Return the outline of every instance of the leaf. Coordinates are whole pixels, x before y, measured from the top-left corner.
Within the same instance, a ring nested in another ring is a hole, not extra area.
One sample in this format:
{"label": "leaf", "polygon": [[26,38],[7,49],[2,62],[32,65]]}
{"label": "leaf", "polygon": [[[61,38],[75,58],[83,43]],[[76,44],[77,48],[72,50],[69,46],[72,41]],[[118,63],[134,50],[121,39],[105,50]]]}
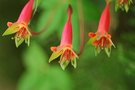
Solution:
{"label": "leaf", "polygon": [[47,62],[46,62],[48,59],[48,57],[44,51],[37,43],[33,42],[32,42],[31,46],[25,51],[23,55],[24,63],[26,67],[28,70],[33,70],[31,71],[36,70],[40,71],[44,70],[44,68],[48,67]]}
{"label": "leaf", "polygon": [[16,90],[38,90],[36,89],[40,90],[38,88],[39,85],[37,84],[42,82],[39,81],[41,81],[41,77],[43,77],[42,73],[34,72],[25,72],[20,79],[18,85],[18,89]]}
{"label": "leaf", "polygon": [[84,17],[85,21],[98,21],[100,16],[100,10],[98,5],[93,3],[92,1],[84,0],[82,1],[83,7]]}
{"label": "leaf", "polygon": [[55,7],[55,9],[58,4],[58,6],[61,5],[60,2],[60,0],[42,0],[41,3],[40,8],[45,9],[50,9],[50,10]]}
{"label": "leaf", "polygon": [[37,28],[38,31],[42,29],[46,30],[40,35],[39,39],[42,41],[45,41],[43,40],[49,37],[49,36],[57,30],[59,30],[57,29],[61,26],[61,22],[63,14],[63,8],[61,7],[58,8],[45,12],[44,11],[38,21]]}
{"label": "leaf", "polygon": [[45,68],[43,72],[37,71],[32,71],[28,72],[28,71],[24,73],[20,80],[19,79],[18,88],[17,90],[71,90],[72,86],[72,82],[68,74],[68,72],[67,74],[65,70],[64,73],[60,68],[56,67],[51,67],[49,68]]}
{"label": "leaf", "polygon": [[73,32],[73,42],[72,40],[73,44],[73,50],[77,52],[81,51],[79,50],[80,46],[80,35],[79,22],[78,9],[76,8],[78,8],[76,4],[76,1],[73,0],[72,3],[72,8],[74,8],[74,10],[72,16],[72,26],[73,30],[72,28]]}

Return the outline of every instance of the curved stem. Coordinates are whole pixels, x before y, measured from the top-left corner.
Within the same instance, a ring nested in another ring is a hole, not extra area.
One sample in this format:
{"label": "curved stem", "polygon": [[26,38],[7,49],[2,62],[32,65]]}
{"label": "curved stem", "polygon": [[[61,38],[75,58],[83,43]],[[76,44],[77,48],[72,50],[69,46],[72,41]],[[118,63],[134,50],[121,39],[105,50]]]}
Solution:
{"label": "curved stem", "polygon": [[55,14],[57,10],[58,7],[59,9],[59,5],[56,5],[56,7],[53,7],[55,8],[51,11],[47,21],[44,27],[38,32],[32,32],[31,30],[31,34],[35,36],[38,35],[39,35],[46,31],[48,27],[49,27],[51,23],[54,18]]}
{"label": "curved stem", "polygon": [[[32,30],[31,33],[32,35],[36,36],[36,35],[39,35],[46,31],[47,29],[49,27],[55,15],[55,13],[60,6],[60,4],[58,4],[54,7],[54,9],[52,9],[51,14],[49,16],[48,20],[47,20],[47,24],[45,24],[45,26],[39,32],[33,32]],[[41,0],[37,0],[38,3],[40,3]],[[35,11],[33,15],[32,18],[34,17],[35,14]],[[64,4],[65,2],[61,2],[61,4]],[[70,0],[69,1],[70,2]],[[35,10],[36,11],[36,10]]]}
{"label": "curved stem", "polygon": [[79,19],[80,33],[80,50],[78,54],[79,57],[82,53],[84,49],[84,18],[83,11],[83,7],[81,1],[82,3],[82,0],[78,0],[77,2],[78,10]]}
{"label": "curved stem", "polygon": [[39,35],[46,31],[49,26],[50,26],[51,22],[53,19],[54,15],[55,15],[53,11],[52,10],[51,14],[50,14],[46,24],[45,25],[39,32],[31,32],[31,34],[35,36],[35,35]]}

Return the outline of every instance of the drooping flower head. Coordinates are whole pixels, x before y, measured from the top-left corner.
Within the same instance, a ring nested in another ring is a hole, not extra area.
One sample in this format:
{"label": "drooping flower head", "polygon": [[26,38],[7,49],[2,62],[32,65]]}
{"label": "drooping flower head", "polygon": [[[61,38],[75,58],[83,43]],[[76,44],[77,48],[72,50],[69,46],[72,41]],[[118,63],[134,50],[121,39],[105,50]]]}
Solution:
{"label": "drooping flower head", "polygon": [[119,9],[126,10],[124,11],[128,12],[130,4],[133,3],[132,0],[116,0],[116,6],[115,7],[116,11]]}
{"label": "drooping flower head", "polygon": [[105,9],[104,9],[100,18],[98,29],[96,33],[91,32],[87,35],[91,38],[90,39],[91,44],[95,46],[96,48],[96,54],[100,53],[100,52],[103,48],[109,57],[110,56],[111,50],[111,46],[114,46],[113,42],[111,40],[111,35],[109,34],[108,33],[110,25],[110,2],[107,2]]}
{"label": "drooping flower head", "polygon": [[66,24],[65,24],[61,39],[61,42],[59,46],[55,47],[51,47],[51,51],[53,52],[49,60],[49,62],[50,62],[59,57],[60,55],[60,62],[59,60],[60,65],[62,68],[64,70],[70,62],[71,62],[71,63],[74,67],[75,69],[76,67],[76,58],[78,58],[78,57],[74,51],[73,52],[72,45],[72,26],[71,19],[72,13],[72,9],[71,5],[69,5],[68,10],[68,18]]}
{"label": "drooping flower head", "polygon": [[30,29],[28,26],[29,23],[31,19],[33,9],[34,1],[35,0],[29,0],[28,2],[24,7],[21,12],[19,17],[17,21],[13,23],[12,22],[8,22],[7,24],[8,28],[4,33],[3,36],[12,34],[16,33],[14,38],[12,38],[16,40],[15,41],[16,47],[17,47],[23,43],[25,40],[26,45],[27,43],[29,47],[30,42],[30,38],[31,34]]}

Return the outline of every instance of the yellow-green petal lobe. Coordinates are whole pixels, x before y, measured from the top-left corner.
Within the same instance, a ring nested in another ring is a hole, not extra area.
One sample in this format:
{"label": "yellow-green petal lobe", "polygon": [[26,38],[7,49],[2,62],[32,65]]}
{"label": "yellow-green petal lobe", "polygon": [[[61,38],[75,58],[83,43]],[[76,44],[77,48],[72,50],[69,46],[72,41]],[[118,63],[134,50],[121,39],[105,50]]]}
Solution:
{"label": "yellow-green petal lobe", "polygon": [[23,43],[24,39],[24,38],[19,37],[15,37],[15,43],[16,47],[18,47]]}
{"label": "yellow-green petal lobe", "polygon": [[68,65],[70,62],[69,60],[62,60],[61,59],[60,64],[61,67],[64,71],[65,69]]}
{"label": "yellow-green petal lobe", "polygon": [[25,37],[25,42],[29,47],[30,43],[30,37],[29,35],[26,39]]}
{"label": "yellow-green petal lobe", "polygon": [[71,60],[71,63],[74,68],[78,67],[77,66],[76,58],[75,58]]}
{"label": "yellow-green petal lobe", "polygon": [[57,58],[58,57],[62,54],[62,51],[55,51],[57,52],[53,52],[49,60],[49,62],[50,62]]}
{"label": "yellow-green petal lobe", "polygon": [[2,36],[13,34],[17,32],[17,30],[18,32],[20,28],[21,27],[17,26],[17,24],[15,24],[13,25],[6,30]]}
{"label": "yellow-green petal lobe", "polygon": [[109,48],[105,48],[105,51],[108,57],[110,57],[111,51],[111,47],[107,47]]}

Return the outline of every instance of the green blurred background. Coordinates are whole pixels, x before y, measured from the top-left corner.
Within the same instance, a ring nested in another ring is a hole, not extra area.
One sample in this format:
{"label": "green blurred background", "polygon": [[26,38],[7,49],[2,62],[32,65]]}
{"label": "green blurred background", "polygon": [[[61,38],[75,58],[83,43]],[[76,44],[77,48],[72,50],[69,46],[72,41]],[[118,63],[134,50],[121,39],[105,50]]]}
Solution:
{"label": "green blurred background", "polygon": [[[106,57],[108,56],[102,51],[98,56],[95,56],[94,51],[94,47],[87,44],[88,38],[87,34],[92,31],[96,32],[100,15],[105,6],[105,0],[95,0],[41,0],[40,5],[39,3],[38,9],[31,22],[30,27],[34,31],[39,31],[45,28],[45,32],[38,36],[33,36],[31,39],[31,44],[28,48],[25,43],[18,48],[15,47],[14,41],[10,39],[13,36],[0,37],[0,90],[135,90],[135,8],[132,4],[128,13],[121,11],[115,12],[114,8],[115,2],[111,3],[111,23],[110,32],[112,36],[113,41],[117,48],[112,48],[111,58]],[[69,2],[73,5],[73,15],[72,19],[73,27],[73,47],[76,52],[79,52],[80,42],[80,28],[84,23],[85,44],[84,51],[80,57],[77,61],[77,67],[75,70],[70,64],[64,72],[58,64],[58,59],[54,61],[49,64],[48,61],[49,57],[51,54],[50,47],[59,45],[61,35],[63,27],[67,17],[66,12],[67,7]],[[28,0],[0,0],[0,35],[7,29],[6,23],[9,21],[15,22],[17,19],[22,8]]]}

